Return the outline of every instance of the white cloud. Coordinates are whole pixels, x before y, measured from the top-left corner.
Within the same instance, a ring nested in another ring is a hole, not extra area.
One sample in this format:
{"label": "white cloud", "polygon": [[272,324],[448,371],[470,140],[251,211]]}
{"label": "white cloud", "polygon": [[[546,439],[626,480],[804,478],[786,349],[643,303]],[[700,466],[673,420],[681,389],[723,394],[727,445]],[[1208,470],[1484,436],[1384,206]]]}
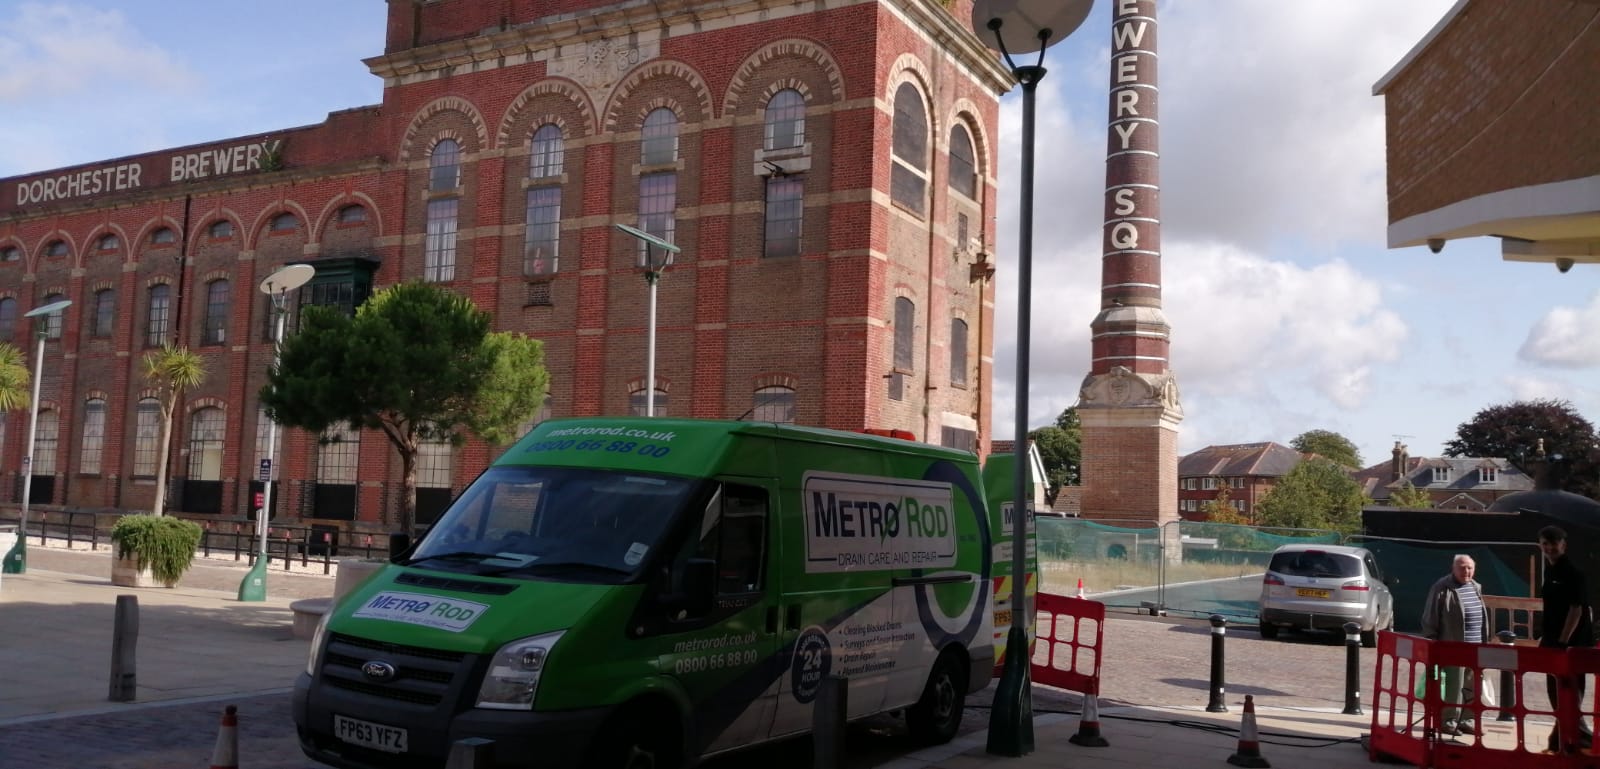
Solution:
{"label": "white cloud", "polygon": [[25,3],[15,9],[15,15],[0,22],[0,104],[45,101],[61,102],[79,98],[86,92],[104,92],[110,87],[134,87],[188,89],[195,79],[165,51],[145,40],[122,13],[64,4]]}
{"label": "white cloud", "polygon": [[1518,352],[1519,359],[1533,363],[1562,368],[1583,368],[1600,365],[1600,293],[1596,293],[1586,307],[1555,307],[1548,311],[1531,330]]}

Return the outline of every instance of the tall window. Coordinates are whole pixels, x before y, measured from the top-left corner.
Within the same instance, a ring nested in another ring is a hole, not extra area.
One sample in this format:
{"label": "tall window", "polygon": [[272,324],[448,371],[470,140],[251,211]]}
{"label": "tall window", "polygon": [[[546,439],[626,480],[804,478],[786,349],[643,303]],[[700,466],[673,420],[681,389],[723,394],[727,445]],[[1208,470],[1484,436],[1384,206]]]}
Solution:
{"label": "tall window", "polygon": [[969,134],[965,126],[958,123],[952,131],[949,150],[950,170],[950,184],[951,188],[971,199],[977,199],[977,180],[974,150]]}
{"label": "tall window", "polygon": [[55,408],[39,412],[32,461],[32,474],[37,476],[54,475],[56,471],[59,430],[59,413]]}
{"label": "tall window", "polygon": [[94,398],[85,402],[84,422],[80,447],[79,473],[95,475],[101,472],[102,459],[106,420],[106,402],[102,399]]}
{"label": "tall window", "polygon": [[[630,413],[635,416],[646,416],[647,402],[647,391],[641,388],[630,393]],[[668,394],[665,390],[657,389],[655,393],[654,416],[661,417],[668,416]]]}
{"label": "tall window", "polygon": [[417,460],[417,478],[416,483],[419,488],[450,488],[452,484],[452,447],[448,440],[428,439],[419,442]]}
{"label": "tall window", "polygon": [[115,291],[111,289],[102,289],[95,292],[93,298],[93,315],[91,321],[91,337],[109,337],[112,333],[114,326]]}
{"label": "tall window", "polygon": [[[265,408],[258,406],[255,454],[256,461],[253,467],[259,467],[261,460],[268,458],[268,446],[270,433],[273,424]],[[280,440],[275,443],[272,458],[272,479],[277,479],[280,474],[280,464],[279,459],[282,453],[282,441],[280,436]]]}
{"label": "tall window", "polygon": [[[61,339],[65,311],[58,311],[49,314],[42,319],[38,319],[34,322],[44,322],[47,339]],[[58,293],[52,293],[44,297],[40,306],[46,305],[63,300],[64,296]]]}
{"label": "tall window", "polygon": [[226,343],[226,329],[229,315],[230,295],[230,282],[225,279],[218,279],[207,284],[207,300],[205,316],[203,320],[202,343],[209,346]]}
{"label": "tall window", "polygon": [[0,298],[0,341],[10,341],[15,336],[18,313],[17,302],[14,298]]}
{"label": "tall window", "polygon": [[224,412],[220,408],[206,407],[195,411],[191,417],[188,465],[187,472],[189,480],[220,480],[221,476],[226,429]]}
{"label": "tall window", "polygon": [[678,118],[670,108],[660,107],[648,113],[643,123],[641,139],[641,165],[650,166],[674,163],[678,158]]}
{"label": "tall window", "polygon": [[532,179],[542,179],[561,176],[564,171],[564,140],[560,127],[553,124],[544,124],[537,129],[531,138],[528,176]]}
{"label": "tall window", "polygon": [[789,176],[770,176],[766,182],[765,255],[769,257],[796,256],[801,252],[801,233],[804,203],[804,184],[802,178]]}
{"label": "tall window", "polygon": [[893,366],[896,371],[907,372],[914,372],[915,328],[915,305],[908,297],[897,297],[895,301]]}
{"label": "tall window", "polygon": [[460,187],[460,146],[454,139],[443,139],[436,143],[430,155],[429,161],[430,173],[429,190],[437,192],[453,190]]}
{"label": "tall window", "polygon": [[133,475],[137,477],[153,477],[156,473],[158,462],[158,434],[160,417],[159,404],[155,398],[146,398],[139,401],[136,412],[135,445]]}
{"label": "tall window", "polygon": [[541,186],[528,188],[527,194],[524,273],[528,276],[553,275],[558,269],[560,224],[561,214],[561,186]]}
{"label": "tall window", "polygon": [[928,129],[925,108],[921,94],[913,84],[906,82],[899,86],[895,94],[892,140],[891,200],[919,214],[923,214],[926,194]]}
{"label": "tall window", "polygon": [[427,205],[427,229],[424,256],[424,279],[433,282],[446,282],[454,279],[457,228],[458,198],[443,198],[429,201]]}
{"label": "tall window", "polygon": [[167,340],[169,332],[170,288],[167,284],[155,284],[149,290],[149,306],[146,336],[146,346],[157,347]]}
{"label": "tall window", "polygon": [[769,101],[765,110],[765,149],[772,150],[802,147],[805,140],[805,113],[806,107],[804,98],[796,89],[785,89],[776,93]]}
{"label": "tall window", "polygon": [[751,416],[754,421],[787,423],[795,422],[795,389],[784,386],[770,386],[757,389],[754,396],[754,408]]}
{"label": "tall window", "polygon": [[950,371],[951,385],[964,388],[967,384],[968,362],[968,325],[965,320],[957,318],[952,320],[949,344],[950,354]]}
{"label": "tall window", "polygon": [[318,457],[317,482],[332,485],[352,485],[356,483],[356,473],[359,457],[359,433],[349,427],[348,423],[341,422],[330,427],[324,435],[325,442],[319,446]]}
{"label": "tall window", "polygon": [[[676,172],[670,171],[640,175],[640,191],[639,198],[640,212],[639,221],[640,229],[669,243],[675,242]],[[639,240],[639,249],[642,255],[647,244]]]}

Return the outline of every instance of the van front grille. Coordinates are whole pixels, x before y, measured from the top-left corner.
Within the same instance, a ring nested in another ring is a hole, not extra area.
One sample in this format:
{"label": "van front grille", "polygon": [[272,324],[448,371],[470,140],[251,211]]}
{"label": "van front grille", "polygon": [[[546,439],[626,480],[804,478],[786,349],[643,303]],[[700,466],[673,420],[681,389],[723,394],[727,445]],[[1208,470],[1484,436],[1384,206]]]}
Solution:
{"label": "van front grille", "polygon": [[[476,656],[463,653],[388,643],[341,634],[332,634],[322,658],[319,680],[325,685],[377,698],[434,707],[444,704],[453,705],[468,677]],[[370,662],[381,662],[393,667],[393,675],[384,681],[367,676],[363,668]]]}

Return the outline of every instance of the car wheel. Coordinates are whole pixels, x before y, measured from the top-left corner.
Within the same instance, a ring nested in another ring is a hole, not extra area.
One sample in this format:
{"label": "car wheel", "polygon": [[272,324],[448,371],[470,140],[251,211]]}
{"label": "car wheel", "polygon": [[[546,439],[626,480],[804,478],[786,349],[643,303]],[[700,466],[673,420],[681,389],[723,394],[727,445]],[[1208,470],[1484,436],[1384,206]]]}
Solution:
{"label": "car wheel", "polygon": [[952,651],[948,650],[938,658],[926,684],[921,698],[906,711],[907,724],[914,740],[921,745],[934,745],[947,743],[955,737],[961,724],[966,696],[966,677],[964,667]]}
{"label": "car wheel", "polygon": [[679,740],[669,724],[673,722],[662,709],[633,707],[618,715],[602,733],[609,735],[607,739],[597,740],[585,765],[586,769],[678,769],[683,765]]}
{"label": "car wheel", "polygon": [[1262,621],[1259,625],[1259,633],[1262,638],[1268,640],[1277,639],[1279,632],[1278,626]]}

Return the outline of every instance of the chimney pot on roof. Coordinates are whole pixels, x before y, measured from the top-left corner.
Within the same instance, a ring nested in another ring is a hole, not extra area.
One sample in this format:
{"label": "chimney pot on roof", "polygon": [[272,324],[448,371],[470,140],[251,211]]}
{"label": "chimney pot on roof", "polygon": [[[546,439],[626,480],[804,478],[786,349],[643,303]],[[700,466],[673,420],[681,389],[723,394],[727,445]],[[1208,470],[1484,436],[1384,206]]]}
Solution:
{"label": "chimney pot on roof", "polygon": [[1392,452],[1392,482],[1400,481],[1405,475],[1406,467],[1408,459],[1407,447],[1397,439]]}

